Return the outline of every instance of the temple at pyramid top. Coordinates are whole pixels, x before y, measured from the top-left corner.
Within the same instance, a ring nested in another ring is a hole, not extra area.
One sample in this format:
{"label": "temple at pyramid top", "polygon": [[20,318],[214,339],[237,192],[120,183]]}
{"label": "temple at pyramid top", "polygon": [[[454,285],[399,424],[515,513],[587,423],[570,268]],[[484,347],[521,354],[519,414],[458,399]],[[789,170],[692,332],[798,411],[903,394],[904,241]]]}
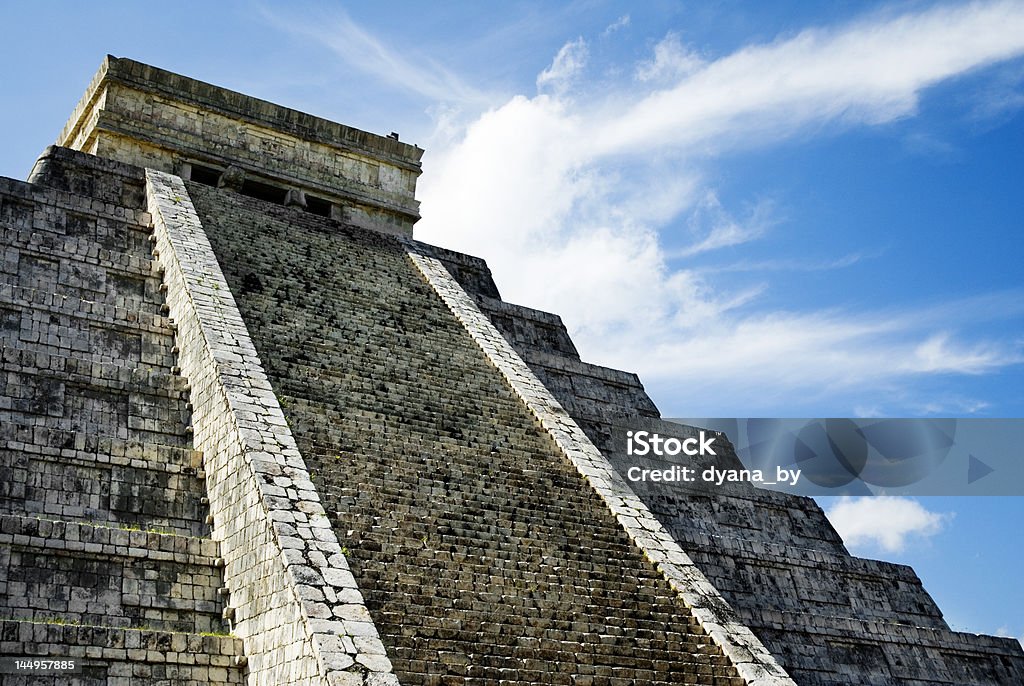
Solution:
{"label": "temple at pyramid top", "polygon": [[56,144],[114,160],[174,173],[188,180],[230,188],[261,199],[291,205],[360,226],[409,235],[419,216],[414,184],[421,171],[422,148],[399,141],[397,134],[380,136],[124,58],[107,56],[60,134]]}

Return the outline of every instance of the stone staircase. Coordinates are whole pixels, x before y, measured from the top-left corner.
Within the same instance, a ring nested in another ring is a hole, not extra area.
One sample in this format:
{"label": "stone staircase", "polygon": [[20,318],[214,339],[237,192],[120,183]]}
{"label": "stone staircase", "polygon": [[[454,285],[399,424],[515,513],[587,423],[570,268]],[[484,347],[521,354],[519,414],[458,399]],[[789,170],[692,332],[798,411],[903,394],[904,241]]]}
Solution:
{"label": "stone staircase", "polygon": [[261,357],[399,679],[404,684],[590,684],[594,686],[681,683],[738,686],[744,682],[655,568],[640,553],[604,504],[576,472],[416,270],[394,238],[194,183],[186,185]]}
{"label": "stone staircase", "polygon": [[[630,485],[737,613],[739,621],[750,627],[798,684],[810,686],[919,686],[945,684],[952,686],[1001,686],[1024,683],[1024,654],[1014,639],[953,632],[911,567],[852,557],[818,505],[811,499],[737,485],[714,486],[637,482]],[[436,255],[592,441],[623,476],[630,466],[665,469],[669,462],[626,456],[625,437],[627,430],[646,430],[683,439],[696,434],[696,429],[663,421],[636,375],[582,362],[559,316],[503,302],[483,260],[426,245],[424,249]],[[740,466],[730,446],[716,458],[719,468]]]}
{"label": "stone staircase", "polygon": [[38,163],[29,184],[0,178],[0,512],[0,653],[77,660],[78,673],[54,675],[0,675],[3,684],[242,684],[241,642],[228,633],[217,543],[209,537],[202,455],[191,448],[188,384],[175,367],[174,328],[163,305],[161,279],[151,254],[142,170],[60,149],[50,149]]}

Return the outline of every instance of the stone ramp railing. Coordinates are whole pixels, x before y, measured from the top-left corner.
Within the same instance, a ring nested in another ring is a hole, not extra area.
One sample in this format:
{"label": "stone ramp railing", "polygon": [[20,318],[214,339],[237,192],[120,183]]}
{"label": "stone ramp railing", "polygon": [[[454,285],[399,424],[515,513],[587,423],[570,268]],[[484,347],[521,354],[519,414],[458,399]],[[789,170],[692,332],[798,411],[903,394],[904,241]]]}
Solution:
{"label": "stone ramp railing", "polygon": [[250,685],[324,684],[328,686],[397,685],[391,666],[278,403],[183,182],[176,176],[147,169],[147,190],[161,264],[164,268],[168,306],[177,326],[180,366],[191,385],[195,447],[204,453],[215,539],[220,540],[235,632],[243,639],[249,663]]}

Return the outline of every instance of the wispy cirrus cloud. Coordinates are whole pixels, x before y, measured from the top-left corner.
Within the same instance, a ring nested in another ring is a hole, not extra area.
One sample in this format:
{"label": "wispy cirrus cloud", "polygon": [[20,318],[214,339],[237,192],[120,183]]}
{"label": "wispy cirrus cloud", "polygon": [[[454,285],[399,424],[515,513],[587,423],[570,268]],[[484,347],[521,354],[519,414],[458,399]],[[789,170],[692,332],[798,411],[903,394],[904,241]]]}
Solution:
{"label": "wispy cirrus cloud", "polygon": [[602,37],[606,37],[614,33],[627,27],[631,24],[631,18],[629,14],[621,16],[605,28],[601,33]]}
{"label": "wispy cirrus cloud", "polygon": [[538,91],[551,91],[561,94],[570,88],[573,80],[585,66],[588,58],[588,49],[586,41],[581,37],[562,46],[554,58],[550,66],[539,74],[536,81]]}
{"label": "wispy cirrus cloud", "polygon": [[772,203],[763,201],[759,204],[741,221],[732,216],[724,207],[714,192],[709,190],[693,205],[688,222],[693,233],[698,236],[698,240],[683,248],[667,251],[664,256],[669,259],[674,259],[691,257],[722,248],[739,245],[755,240],[767,232],[770,227],[779,221],[772,216]]}
{"label": "wispy cirrus cloud", "polygon": [[773,271],[796,272],[805,272],[828,271],[847,268],[880,255],[885,251],[878,250],[870,252],[859,251],[831,259],[820,260],[800,259],[790,258],[752,261],[744,260],[728,263],[717,264],[708,267],[702,271],[716,273],[739,272],[769,272]]}
{"label": "wispy cirrus cloud", "polygon": [[659,82],[669,79],[680,79],[691,75],[706,66],[704,61],[693,51],[685,46],[677,34],[670,33],[655,45],[651,58],[639,62],[635,69],[635,78],[642,82]]}
{"label": "wispy cirrus cloud", "polygon": [[456,102],[483,106],[491,101],[491,97],[468,83],[443,64],[407,48],[402,49],[389,45],[354,21],[343,9],[335,8],[315,14],[304,14],[299,18],[264,8],[265,17],[276,27],[316,42],[333,52],[341,62],[397,89],[414,93],[440,103]]}
{"label": "wispy cirrus cloud", "polygon": [[682,67],[685,78],[653,91],[613,117],[602,127],[598,147],[612,152],[670,146],[690,147],[712,139],[720,144],[748,144],[787,136],[807,125],[830,120],[850,125],[883,123],[912,113],[923,90],[938,82],[996,62],[1020,55],[1024,47],[1024,7],[1018,2],[996,2],[942,7],[921,13],[864,20],[839,29],[808,29],[791,38],[766,45],[751,46],[692,70],[693,56],[683,51],[665,59],[666,66],[674,62]]}

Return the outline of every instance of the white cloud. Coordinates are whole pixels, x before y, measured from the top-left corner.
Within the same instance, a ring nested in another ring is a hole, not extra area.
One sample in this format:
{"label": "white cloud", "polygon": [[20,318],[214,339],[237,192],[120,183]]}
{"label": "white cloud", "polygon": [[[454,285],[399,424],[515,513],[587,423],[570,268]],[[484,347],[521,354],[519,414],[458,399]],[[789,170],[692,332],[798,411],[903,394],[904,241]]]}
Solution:
{"label": "white cloud", "polygon": [[435,61],[413,53],[407,49],[399,50],[391,47],[356,23],[341,8],[319,14],[308,14],[299,20],[288,14],[279,14],[264,8],[263,13],[276,27],[315,41],[330,50],[347,65],[374,77],[381,83],[440,102],[460,102],[484,105],[490,100],[484,93],[469,85],[449,69]]}
{"label": "white cloud", "polygon": [[[676,281],[692,289],[692,304],[679,297],[679,309],[635,307],[638,326],[608,324],[608,317],[588,318],[580,328],[577,345],[584,357],[616,368],[636,370],[649,386],[671,386],[689,405],[664,411],[689,416],[703,408],[708,411],[731,398],[732,408],[741,403],[753,415],[783,406],[791,412],[810,411],[818,404],[871,388],[870,397],[882,397],[898,413],[934,414],[935,403],[924,404],[904,388],[915,378],[930,374],[991,371],[1021,360],[1020,351],[983,344],[947,350],[935,355],[921,355],[915,337],[923,335],[898,316],[830,311],[795,312],[773,311],[751,314],[739,313],[758,293],[738,293],[734,299],[712,298],[700,281]],[[652,287],[651,302],[670,301],[677,294]],[[620,304],[621,311],[629,311],[628,305]]]}
{"label": "white cloud", "polygon": [[989,408],[991,403],[973,398],[965,398],[956,394],[929,392],[924,400],[914,398],[902,397],[894,388],[894,392],[881,403],[874,405],[859,405],[854,407],[853,417],[890,417],[895,415],[926,416],[939,417],[975,415]]}
{"label": "white cloud", "polygon": [[621,16],[615,21],[606,27],[602,33],[602,37],[606,37],[620,30],[629,26],[631,22],[631,17],[627,14]]}
{"label": "white cloud", "polygon": [[568,89],[574,79],[584,68],[588,60],[589,52],[586,41],[581,37],[564,44],[554,58],[551,65],[539,74],[536,81],[538,91],[552,91],[556,93],[562,93]]}
{"label": "white cloud", "polygon": [[[751,411],[814,399],[841,389],[892,389],[914,377],[952,373],[983,374],[1024,360],[1022,341],[989,341],[960,333],[966,320],[1003,319],[1021,308],[947,308],[945,319],[927,308],[789,311],[759,307],[758,298],[768,283],[735,285],[712,278],[700,263],[707,253],[758,239],[778,222],[770,199],[744,216],[723,208],[703,169],[707,160],[726,149],[762,145],[801,132],[818,133],[823,126],[873,125],[911,114],[923,88],[1024,52],[1024,3],[999,2],[945,7],[894,17],[876,17],[834,30],[809,30],[783,41],[744,48],[730,55],[697,64],[673,36],[657,45],[643,72],[651,79],[603,86],[601,98],[566,98],[566,85],[579,77],[587,56],[583,38],[566,44],[538,80],[544,91],[535,97],[518,96],[481,114],[452,145],[428,148],[420,190],[422,218],[415,233],[420,239],[486,257],[505,299],[562,314],[586,360],[639,372],[647,384],[679,387],[713,405],[713,398],[738,397]],[[665,238],[680,227],[689,227],[688,243]]]}
{"label": "white cloud", "polygon": [[693,51],[684,46],[677,34],[669,33],[663,40],[656,44],[651,58],[640,62],[637,66],[635,72],[636,79],[642,82],[659,81],[667,79],[676,79],[689,76],[705,65],[704,61]]}
{"label": "white cloud", "polygon": [[910,498],[891,496],[867,496],[858,498],[846,497],[841,498],[826,513],[830,521],[849,548],[867,548],[876,547],[886,552],[901,552],[910,540],[927,538],[935,535],[954,517],[953,513],[937,513],[929,511],[917,501]]}
{"label": "white cloud", "polygon": [[665,257],[672,258],[691,257],[707,251],[743,244],[761,236],[772,222],[770,218],[770,203],[763,203],[754,210],[745,222],[739,222],[723,207],[716,194],[709,190],[699,202],[695,203],[690,216],[689,221],[692,230],[703,237],[696,243],[684,248],[667,253]]}
{"label": "white cloud", "polygon": [[669,145],[690,147],[716,138],[720,144],[728,140],[778,139],[810,124],[837,119],[849,124],[878,124],[912,113],[922,89],[955,75],[1020,54],[1024,49],[1024,5],[1018,2],[1000,2],[940,8],[917,14],[856,23],[840,30],[807,30],[788,40],[745,48],[708,64],[677,82],[646,95],[601,128],[599,148],[610,151],[642,150]]}
{"label": "white cloud", "polygon": [[945,331],[931,335],[915,348],[914,355],[908,362],[910,370],[916,372],[944,372],[955,371],[960,373],[977,374],[991,371],[992,367],[1005,364],[1009,351],[1003,351],[989,344],[980,344],[972,346],[965,346],[951,341],[951,335]]}
{"label": "white cloud", "polygon": [[806,272],[827,271],[847,268],[881,255],[882,251],[859,251],[839,257],[825,260],[793,259],[774,259],[753,261],[745,260],[724,264],[717,264],[705,270],[715,273],[734,272],[765,272],[769,271]]}

